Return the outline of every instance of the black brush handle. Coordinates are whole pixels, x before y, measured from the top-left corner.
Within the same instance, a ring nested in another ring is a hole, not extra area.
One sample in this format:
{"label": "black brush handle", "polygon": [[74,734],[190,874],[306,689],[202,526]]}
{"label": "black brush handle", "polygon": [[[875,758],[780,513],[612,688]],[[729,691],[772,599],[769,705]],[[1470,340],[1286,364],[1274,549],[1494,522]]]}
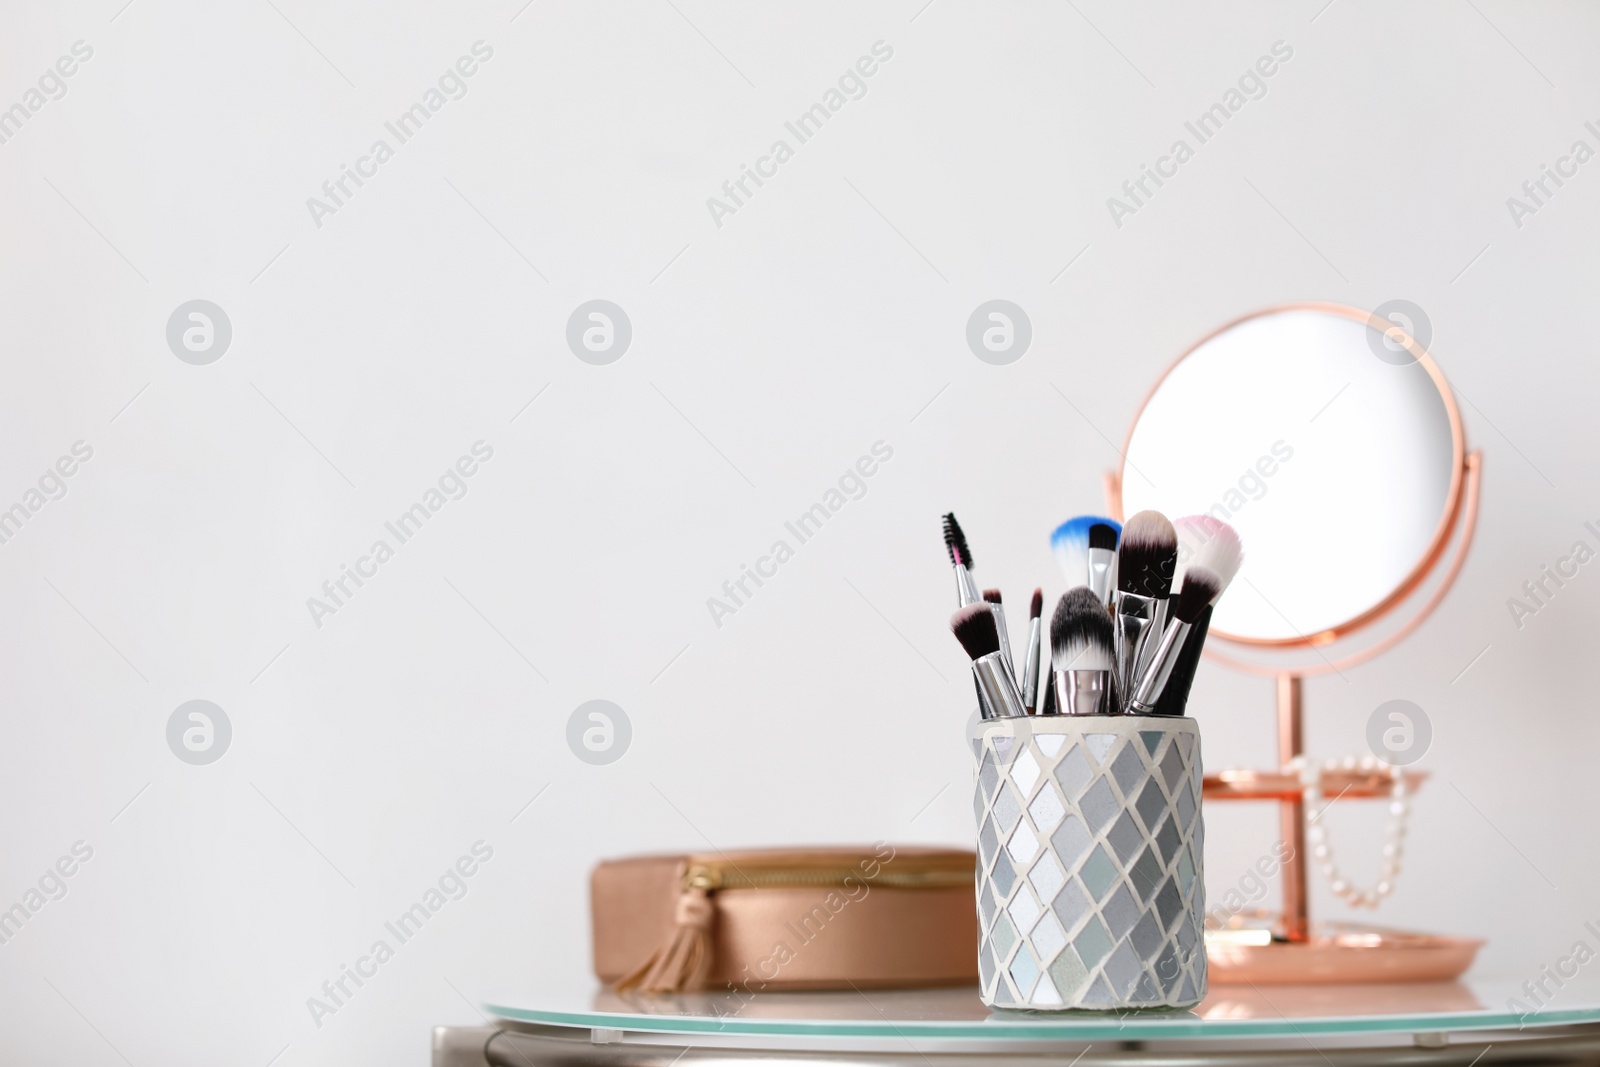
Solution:
{"label": "black brush handle", "polygon": [[1184,716],[1191,687],[1195,677],[1214,608],[1207,606],[1200,614],[1192,627],[1176,660],[1166,685],[1156,703],[1154,713],[1158,715]]}

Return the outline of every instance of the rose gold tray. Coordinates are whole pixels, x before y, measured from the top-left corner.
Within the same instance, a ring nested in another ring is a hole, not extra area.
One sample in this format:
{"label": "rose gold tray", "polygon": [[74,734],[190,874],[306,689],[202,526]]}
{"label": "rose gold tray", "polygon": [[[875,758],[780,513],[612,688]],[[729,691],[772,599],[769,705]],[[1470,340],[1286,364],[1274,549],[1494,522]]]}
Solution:
{"label": "rose gold tray", "polygon": [[1246,928],[1208,929],[1206,936],[1209,980],[1216,984],[1245,983],[1353,983],[1440,982],[1455,979],[1467,970],[1484,941],[1478,939],[1407,932],[1347,923],[1313,924],[1308,940],[1298,942],[1272,941],[1267,930]]}
{"label": "rose gold tray", "polygon": [[[1297,775],[1278,771],[1229,770],[1206,775],[1203,784],[1203,795],[1206,800],[1226,801],[1235,800],[1299,800],[1302,795],[1302,785]],[[1357,799],[1391,796],[1393,783],[1388,773],[1352,771],[1329,771],[1322,776],[1322,791],[1328,803],[1337,798]],[[1429,778],[1427,772],[1407,770],[1406,776],[1407,788],[1413,792]]]}

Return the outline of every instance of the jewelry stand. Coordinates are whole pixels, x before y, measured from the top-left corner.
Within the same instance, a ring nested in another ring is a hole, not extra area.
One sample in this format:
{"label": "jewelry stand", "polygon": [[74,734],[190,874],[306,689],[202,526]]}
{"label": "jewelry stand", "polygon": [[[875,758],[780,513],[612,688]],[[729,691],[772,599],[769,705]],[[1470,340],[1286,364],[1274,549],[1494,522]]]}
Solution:
{"label": "jewelry stand", "polygon": [[[1472,539],[1478,511],[1482,460],[1479,451],[1465,454],[1461,471],[1462,490],[1446,523],[1448,530],[1460,529],[1456,549],[1437,586],[1412,617],[1374,645],[1340,659],[1291,670],[1250,662],[1215,650],[1216,641],[1208,642],[1204,656],[1239,670],[1276,677],[1278,771],[1225,771],[1204,776],[1203,796],[1209,801],[1277,801],[1282,840],[1293,849],[1281,866],[1282,911],[1269,925],[1259,921],[1262,916],[1237,916],[1224,927],[1206,932],[1209,977],[1213,983],[1256,983],[1448,981],[1468,969],[1482,940],[1397,931],[1355,923],[1312,923],[1309,913],[1305,820],[1305,787],[1292,765],[1304,752],[1303,678],[1351,667],[1388,650],[1411,632],[1439,605],[1461,568]],[[1327,771],[1322,778],[1325,794],[1344,799],[1391,798],[1395,780],[1387,775],[1356,770]],[[1415,591],[1442,556],[1449,538],[1440,542],[1412,583],[1398,591],[1394,602]],[[1121,519],[1120,475],[1110,472],[1106,478],[1107,500],[1114,516]],[[1413,789],[1426,779],[1426,773],[1410,772],[1406,787]]]}

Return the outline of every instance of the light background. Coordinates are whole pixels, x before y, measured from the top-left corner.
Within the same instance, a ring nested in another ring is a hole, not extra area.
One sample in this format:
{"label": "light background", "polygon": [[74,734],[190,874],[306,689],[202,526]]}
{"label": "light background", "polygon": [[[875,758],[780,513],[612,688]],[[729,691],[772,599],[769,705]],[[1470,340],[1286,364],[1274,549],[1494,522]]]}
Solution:
{"label": "light background", "polygon": [[[954,508],[972,534],[981,580],[1020,598],[1054,574],[1045,536],[1062,517],[1101,507],[1100,480],[1144,390],[1168,360],[1225,319],[1285,299],[1418,303],[1488,469],[1479,543],[1442,612],[1390,657],[1308,688],[1312,753],[1361,754],[1371,709],[1399,697],[1424,707],[1435,728],[1402,879],[1382,922],[1490,938],[1475,974],[1521,979],[1566,952],[1596,908],[1594,638],[1600,579],[1589,565],[1519,630],[1506,602],[1600,518],[1594,454],[1600,162],[1590,162],[1519,229],[1505,202],[1600,119],[1600,11],[1575,4],[1305,2],[1206,7],[933,3],[757,5],[687,1],[315,5],[296,0],[7,4],[0,36],[0,106],[10,106],[78,39],[94,56],[0,151],[1,506],[10,506],[78,439],[95,455],[0,551],[0,669],[6,682],[0,768],[0,903],[11,905],[80,838],[95,855],[0,953],[0,1058],[16,1063],[424,1064],[430,1025],[478,1021],[470,1004],[499,989],[587,983],[586,870],[607,854],[799,842],[968,840],[967,669],[945,626],[952,598],[936,517]],[[480,439],[494,459],[338,613],[314,627],[305,602]],[[314,1026],[305,1003],[480,838],[495,856],[338,1014]],[[494,57],[347,205],[316,228],[304,203],[480,39]],[[881,39],[894,58],[735,215],[715,225],[705,202]],[[1294,57],[1142,210],[1116,227],[1105,203],[1280,40]],[[880,439],[894,458],[735,615],[714,626],[705,604]],[[1207,668],[1196,689],[1211,767],[1271,760],[1271,684]],[[1220,894],[1273,842],[1271,810],[1209,810],[1208,884]],[[965,345],[966,317],[995,297],[1023,306],[1035,336],[1019,363],[986,366]],[[634,341],[612,366],[581,363],[563,341],[572,309],[600,297],[626,308]],[[571,710],[601,697],[631,716],[632,748],[610,767],[580,763],[564,740]],[[191,367],[166,347],[167,316],[195,297],[224,307],[235,337],[219,362]],[[167,749],[167,717],[196,697],[225,708],[235,736],[220,762],[194,768]],[[1372,879],[1382,812],[1349,804],[1328,818],[1343,867]],[[1383,516],[1350,514],[1349,537],[1370,536]],[[1319,884],[1318,914],[1350,917]]]}

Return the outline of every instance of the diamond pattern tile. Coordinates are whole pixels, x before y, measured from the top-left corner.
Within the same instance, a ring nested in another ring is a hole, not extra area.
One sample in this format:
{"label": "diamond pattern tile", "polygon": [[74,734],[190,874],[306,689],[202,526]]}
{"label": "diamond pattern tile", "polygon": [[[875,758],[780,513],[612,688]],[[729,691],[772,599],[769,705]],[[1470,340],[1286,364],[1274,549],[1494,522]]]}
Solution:
{"label": "diamond pattern tile", "polygon": [[1085,827],[1081,818],[1076,815],[1068,815],[1065,820],[1052,836],[1051,843],[1060,861],[1069,870],[1075,867],[1093,841],[1093,836]]}
{"label": "diamond pattern tile", "polygon": [[1023,797],[1029,796],[1041,772],[1039,762],[1025,747],[1017,756],[1013,762],[1010,774],[1011,781],[1016,785]]}
{"label": "diamond pattern tile", "polygon": [[1000,780],[1000,776],[993,753],[988,753],[984,758],[980,768],[978,779],[980,795],[987,801],[992,799]]}
{"label": "diamond pattern tile", "polygon": [[1131,863],[1145,847],[1145,838],[1131,812],[1123,810],[1107,834],[1107,841],[1119,862],[1125,865]]}
{"label": "diamond pattern tile", "polygon": [[993,815],[1001,833],[1008,835],[1021,817],[1021,807],[1013,787],[1008,783],[1000,787],[993,804]]}
{"label": "diamond pattern tile", "polygon": [[1039,957],[1043,959],[1053,958],[1067,943],[1067,938],[1059,922],[1052,913],[1046,912],[1030,933],[1030,941]]}
{"label": "diamond pattern tile", "polygon": [[1138,981],[1143,975],[1143,969],[1130,943],[1121,942],[1104,964],[1104,972],[1109,981],[1114,992],[1121,997],[1130,998]]}
{"label": "diamond pattern tile", "polygon": [[1086,824],[1091,831],[1097,834],[1122,810],[1106,778],[1101,777],[1083,794],[1078,804]]}
{"label": "diamond pattern tile", "polygon": [[1153,850],[1147,848],[1144,852],[1129,870],[1129,879],[1135,892],[1143,903],[1148,904],[1152,902],[1161,882],[1163,874],[1162,867]]}
{"label": "diamond pattern tile", "polygon": [[1041,974],[1035,986],[1030,998],[1032,1004],[1037,1007],[1057,1007],[1062,1005],[1061,997],[1049,974]]}
{"label": "diamond pattern tile", "polygon": [[1140,816],[1146,829],[1153,832],[1167,813],[1167,801],[1157,777],[1149,777],[1138,794],[1134,805]]}
{"label": "diamond pattern tile", "polygon": [[1096,763],[1103,765],[1112,748],[1117,744],[1118,735],[1114,733],[1103,732],[1084,734],[1082,742],[1084,746],[1094,758]]}
{"label": "diamond pattern tile", "polygon": [[1092,908],[1092,903],[1078,881],[1074,879],[1059,892],[1052,904],[1052,909],[1067,930],[1073,929]]}
{"label": "diamond pattern tile", "polygon": [[1181,841],[1181,836],[1177,828],[1177,820],[1169,816],[1155,835],[1155,841],[1162,860],[1165,865],[1170,865],[1178,854]]}
{"label": "diamond pattern tile", "polygon": [[1039,898],[1046,901],[1052,900],[1065,883],[1066,877],[1059,862],[1051,852],[1046,850],[1033,867],[1028,876],[1030,882]]}
{"label": "diamond pattern tile", "polygon": [[1128,935],[1141,915],[1140,905],[1125,885],[1119,885],[1105,903],[1101,913],[1113,938],[1122,939]]}
{"label": "diamond pattern tile", "polygon": [[1175,805],[1176,814],[1181,828],[1187,828],[1191,825],[1198,810],[1190,784],[1185,783]]}
{"label": "diamond pattern tile", "polygon": [[1129,940],[1142,959],[1148,960],[1155,959],[1164,941],[1164,935],[1153,912],[1145,911],[1133,929]]}
{"label": "diamond pattern tile", "polygon": [[1076,991],[1085,986],[1089,978],[1089,971],[1077,954],[1074,948],[1069,945],[1049,964],[1048,971],[1056,988]]}
{"label": "diamond pattern tile", "polygon": [[1161,761],[1160,766],[1163,779],[1167,786],[1169,793],[1175,793],[1182,778],[1185,770],[1182,758],[1177,748],[1169,749],[1166,757]]}
{"label": "diamond pattern tile", "polygon": [[1115,780],[1120,791],[1124,797],[1132,795],[1132,790],[1146,777],[1146,769],[1140,757],[1138,745],[1123,745],[1110,764],[1111,777]]}
{"label": "diamond pattern tile", "polygon": [[1095,966],[1105,959],[1113,947],[1113,943],[1104,925],[1097,916],[1092,915],[1084,926],[1074,937],[1073,944],[1083,962],[1088,966]]}
{"label": "diamond pattern tile", "polygon": [[997,1008],[1119,1010],[1132,1007],[1189,1007],[1204,995],[1206,981],[1202,929],[1204,907],[1203,828],[1199,800],[1201,748],[1194,720],[1129,716],[1076,720],[1064,717],[1034,718],[1021,725],[1005,720],[978,723],[974,729],[974,796],[979,856],[980,979],[983,1002]]}
{"label": "diamond pattern tile", "polygon": [[1026,998],[1031,992],[1040,972],[1038,965],[1028,947],[1024,945],[1019,949],[1010,966],[1009,973],[1022,996]]}
{"label": "diamond pattern tile", "polygon": [[1082,794],[1084,789],[1094,777],[1094,770],[1081,747],[1072,746],[1056,766],[1054,776],[1068,802],[1074,801]]}
{"label": "diamond pattern tile", "polygon": [[1002,899],[1009,897],[1016,882],[1016,875],[1008,856],[1002,851],[995,860],[991,871],[991,875],[997,895]]}
{"label": "diamond pattern tile", "polygon": [[1017,941],[1016,931],[1006,914],[1002,913],[996,917],[991,941],[1000,959],[1007,958]]}
{"label": "diamond pattern tile", "polygon": [[1031,928],[1041,915],[1042,909],[1031,893],[1025,887],[1016,893],[1007,907],[1007,911],[1018,930],[1026,930]]}
{"label": "diamond pattern tile", "polygon": [[1017,826],[1006,846],[1006,850],[1011,856],[1018,867],[1027,867],[1039,851],[1040,846],[1036,835],[1026,822],[1020,822]]}
{"label": "diamond pattern tile", "polygon": [[1102,846],[1096,846],[1080,870],[1079,875],[1092,900],[1098,902],[1104,899],[1106,895],[1118,879],[1119,867]]}
{"label": "diamond pattern tile", "polygon": [[978,847],[981,863],[986,867],[993,860],[998,844],[998,839],[992,821],[985,818],[978,835]]}
{"label": "diamond pattern tile", "polygon": [[1043,834],[1050,834],[1061,820],[1065,813],[1065,807],[1056,788],[1046,782],[1029,806],[1029,814],[1036,828]]}

